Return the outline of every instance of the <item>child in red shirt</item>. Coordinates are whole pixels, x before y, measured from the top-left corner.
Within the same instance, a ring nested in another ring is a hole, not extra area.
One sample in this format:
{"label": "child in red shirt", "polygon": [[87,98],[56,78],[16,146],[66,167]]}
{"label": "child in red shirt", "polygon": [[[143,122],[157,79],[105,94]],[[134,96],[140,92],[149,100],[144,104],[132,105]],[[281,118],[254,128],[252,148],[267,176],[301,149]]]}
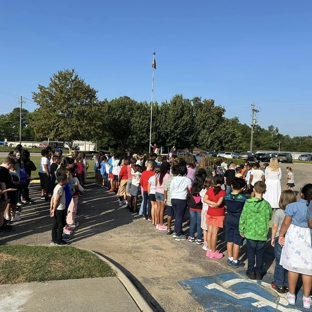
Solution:
{"label": "child in red shirt", "polygon": [[120,208],[123,204],[127,204],[127,208],[129,209],[128,204],[126,200],[126,191],[128,179],[128,169],[129,161],[128,159],[124,159],[123,161],[123,165],[119,173],[119,192],[118,190],[119,196],[119,206]]}
{"label": "child in red shirt", "polygon": [[221,259],[224,255],[217,250],[216,249],[218,232],[220,228],[223,228],[223,224],[225,216],[225,212],[224,199],[226,192],[220,188],[225,180],[222,175],[216,175],[214,178],[214,187],[208,189],[206,193],[204,198],[204,202],[208,204],[207,218],[206,222],[208,226],[208,234],[207,239],[209,248],[211,248],[207,250],[206,257],[213,259]]}

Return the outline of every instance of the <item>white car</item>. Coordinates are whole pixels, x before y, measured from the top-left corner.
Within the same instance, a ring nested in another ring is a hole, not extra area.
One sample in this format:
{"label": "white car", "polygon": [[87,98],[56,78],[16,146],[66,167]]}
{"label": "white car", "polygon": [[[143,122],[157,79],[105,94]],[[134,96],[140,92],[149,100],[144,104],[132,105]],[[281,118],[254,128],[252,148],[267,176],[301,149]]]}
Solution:
{"label": "white car", "polygon": [[235,153],[231,152],[225,152],[223,156],[222,157],[229,159],[235,158],[236,154],[235,156]]}
{"label": "white car", "polygon": [[217,157],[223,157],[225,153],[226,152],[218,152]]}

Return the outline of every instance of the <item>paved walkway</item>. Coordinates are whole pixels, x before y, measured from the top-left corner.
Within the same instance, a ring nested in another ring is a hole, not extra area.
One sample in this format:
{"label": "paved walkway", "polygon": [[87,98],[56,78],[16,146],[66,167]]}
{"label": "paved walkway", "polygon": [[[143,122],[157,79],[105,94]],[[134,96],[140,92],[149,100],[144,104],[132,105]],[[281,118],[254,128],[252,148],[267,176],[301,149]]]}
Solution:
{"label": "paved walkway", "polygon": [[[77,219],[81,224],[71,240],[73,246],[94,251],[104,256],[124,274],[153,311],[213,311],[231,311],[233,306],[237,308],[232,311],[248,311],[258,310],[260,306],[262,311],[300,311],[302,306],[300,295],[297,303],[293,310],[288,307],[283,298],[270,288],[274,266],[274,259],[273,250],[267,242],[264,265],[268,272],[264,279],[263,283],[256,283],[247,279],[243,270],[239,272],[226,264],[226,258],[219,260],[211,260],[206,258],[201,246],[186,241],[178,242],[164,232],[156,230],[149,222],[136,215],[130,213],[123,207],[118,207],[117,196],[93,184],[88,184],[84,195],[80,199],[80,213]],[[50,240],[51,221],[48,212],[49,208],[46,203],[38,199],[37,204],[25,206],[22,213],[23,220],[15,224],[13,231],[3,237],[1,241],[11,244],[48,244]],[[224,234],[220,232],[218,246],[220,251],[225,252]],[[119,291],[117,298],[109,311],[119,311],[111,309],[121,307],[121,295]],[[83,311],[96,311],[96,303],[99,299],[94,299],[88,309]],[[101,291],[103,298],[111,296],[100,287],[94,286],[94,290]],[[241,259],[246,262],[246,250],[244,246],[241,251]],[[34,197],[38,197],[39,192],[33,186]],[[187,216],[183,228],[188,229]],[[63,296],[65,304],[70,296]],[[72,280],[70,284],[76,289]],[[306,171],[303,175],[310,176]],[[136,311],[131,308],[126,311]],[[274,301],[274,308],[270,305]],[[296,176],[300,175],[296,170]],[[306,183],[302,179],[301,184]]]}

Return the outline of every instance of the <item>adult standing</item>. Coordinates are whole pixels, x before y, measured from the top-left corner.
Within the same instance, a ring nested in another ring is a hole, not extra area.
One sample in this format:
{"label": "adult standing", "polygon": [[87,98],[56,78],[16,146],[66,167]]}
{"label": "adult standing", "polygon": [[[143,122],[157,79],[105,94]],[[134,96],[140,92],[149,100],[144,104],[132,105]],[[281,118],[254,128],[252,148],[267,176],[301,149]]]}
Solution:
{"label": "adult standing", "polygon": [[266,168],[265,173],[266,192],[263,196],[263,198],[269,202],[272,208],[276,209],[279,208],[279,201],[281,193],[281,182],[282,172],[277,160],[277,158],[272,158],[268,167]]}

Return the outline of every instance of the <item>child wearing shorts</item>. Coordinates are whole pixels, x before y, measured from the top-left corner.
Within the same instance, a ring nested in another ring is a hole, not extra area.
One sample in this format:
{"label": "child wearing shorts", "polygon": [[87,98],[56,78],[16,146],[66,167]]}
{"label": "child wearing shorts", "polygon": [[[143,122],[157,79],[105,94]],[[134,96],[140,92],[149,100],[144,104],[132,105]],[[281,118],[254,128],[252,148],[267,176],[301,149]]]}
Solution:
{"label": "child wearing shorts", "polygon": [[228,257],[227,263],[235,268],[244,266],[244,263],[238,260],[240,247],[243,245],[243,238],[239,232],[239,221],[243,208],[246,198],[245,196],[241,194],[245,186],[245,182],[243,178],[239,178],[235,177],[232,182],[232,187],[233,191],[225,196],[225,205],[227,209],[226,227],[225,234],[225,239],[227,243],[227,247]]}
{"label": "child wearing shorts", "polygon": [[201,227],[203,231],[203,240],[204,240],[202,249],[203,248],[206,252],[208,249],[207,237],[208,235],[208,226],[206,222],[208,211],[208,204],[204,202],[204,197],[206,193],[209,188],[214,186],[214,182],[212,177],[206,177],[205,181],[204,182],[203,188],[200,193],[202,203],[201,222]]}
{"label": "child wearing shorts", "polygon": [[164,202],[166,206],[167,214],[167,235],[171,235],[172,234],[171,227],[171,222],[174,217],[174,211],[172,206],[171,199],[170,187],[171,183],[175,176],[177,176],[179,173],[179,168],[177,165],[173,165],[171,168],[171,172],[172,176],[166,180],[164,188]]}
{"label": "child wearing shorts", "polygon": [[225,216],[225,212],[224,199],[226,192],[221,188],[223,184],[224,180],[223,175],[216,175],[214,178],[214,187],[209,188],[206,193],[204,198],[204,202],[208,204],[208,208],[207,219],[206,221],[208,226],[208,232],[207,241],[209,248],[207,251],[206,256],[211,259],[221,259],[224,255],[217,250],[216,249],[219,228],[223,228],[223,224]]}
{"label": "child wearing shorts", "polygon": [[135,165],[133,169],[133,173],[132,178],[130,189],[131,201],[131,207],[130,211],[132,212],[136,212],[137,210],[137,199],[139,192],[141,173],[141,166],[139,165]]}

